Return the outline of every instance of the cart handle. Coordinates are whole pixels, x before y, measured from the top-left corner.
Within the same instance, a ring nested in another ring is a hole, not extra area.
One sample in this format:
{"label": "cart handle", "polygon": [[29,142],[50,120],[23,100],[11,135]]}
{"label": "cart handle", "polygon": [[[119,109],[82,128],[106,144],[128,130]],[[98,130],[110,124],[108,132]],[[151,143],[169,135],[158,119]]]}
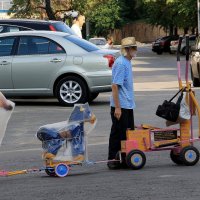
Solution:
{"label": "cart handle", "polygon": [[188,87],[188,78],[189,64],[189,36],[187,33],[186,38],[186,61],[185,76],[186,84]]}
{"label": "cart handle", "polygon": [[181,73],[180,58],[180,51],[181,45],[183,38],[183,36],[180,36],[179,39],[177,51],[177,71],[178,75],[179,89],[182,89],[182,86]]}

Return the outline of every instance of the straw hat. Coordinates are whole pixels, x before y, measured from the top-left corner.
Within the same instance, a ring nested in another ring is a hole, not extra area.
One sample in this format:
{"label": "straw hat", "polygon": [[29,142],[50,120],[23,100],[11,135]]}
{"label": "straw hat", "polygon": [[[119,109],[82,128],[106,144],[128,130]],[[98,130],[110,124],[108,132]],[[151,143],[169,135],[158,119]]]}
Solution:
{"label": "straw hat", "polygon": [[132,47],[130,46],[137,47],[135,37],[127,37],[123,39],[122,38],[121,44],[121,48]]}

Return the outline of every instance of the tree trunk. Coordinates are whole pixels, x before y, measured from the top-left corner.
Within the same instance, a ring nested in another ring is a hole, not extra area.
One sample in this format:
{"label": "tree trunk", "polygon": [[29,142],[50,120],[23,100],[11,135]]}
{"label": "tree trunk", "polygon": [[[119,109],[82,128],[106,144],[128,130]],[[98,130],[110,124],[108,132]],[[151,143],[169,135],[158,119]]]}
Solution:
{"label": "tree trunk", "polygon": [[174,28],[172,24],[171,24],[169,28],[169,35],[173,35],[173,30]]}
{"label": "tree trunk", "polygon": [[195,34],[195,28],[194,26],[191,30],[193,35]]}
{"label": "tree trunk", "polygon": [[176,26],[174,29],[174,35],[178,35],[178,28]]}
{"label": "tree trunk", "polygon": [[184,27],[184,34],[187,34],[189,29],[188,28],[187,26],[185,29]]}
{"label": "tree trunk", "polygon": [[50,20],[56,20],[56,18],[51,6],[51,0],[45,0],[46,6],[45,6],[46,8],[46,12],[49,19]]}

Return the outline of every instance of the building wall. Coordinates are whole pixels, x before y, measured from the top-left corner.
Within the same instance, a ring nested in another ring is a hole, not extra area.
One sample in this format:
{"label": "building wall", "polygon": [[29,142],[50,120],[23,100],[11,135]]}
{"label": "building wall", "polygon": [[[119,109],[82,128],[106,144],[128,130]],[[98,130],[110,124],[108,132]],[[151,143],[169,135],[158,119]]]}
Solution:
{"label": "building wall", "polygon": [[12,4],[11,5],[11,0],[0,0],[0,19],[11,18],[9,17],[11,16],[7,15],[7,11],[11,8]]}
{"label": "building wall", "polygon": [[[151,42],[160,37],[162,37],[168,35],[169,35],[169,33],[165,31],[162,27],[158,26],[153,26],[144,22],[135,22],[125,25],[124,27],[120,29],[116,29],[113,31],[111,33],[116,44],[120,44],[121,39],[127,37],[134,36],[138,42]],[[178,30],[178,34],[182,34],[185,32],[182,30]]]}

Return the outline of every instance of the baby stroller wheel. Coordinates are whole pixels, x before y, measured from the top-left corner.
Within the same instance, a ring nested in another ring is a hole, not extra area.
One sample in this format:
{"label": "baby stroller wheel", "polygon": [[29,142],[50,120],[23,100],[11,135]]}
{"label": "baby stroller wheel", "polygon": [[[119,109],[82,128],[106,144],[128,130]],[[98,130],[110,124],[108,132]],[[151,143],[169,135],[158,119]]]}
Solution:
{"label": "baby stroller wheel", "polygon": [[180,153],[180,157],[184,165],[185,164],[187,166],[192,166],[196,164],[199,160],[199,155],[200,157],[198,149],[194,148],[196,147],[190,146],[186,146],[188,147],[184,147]]}
{"label": "baby stroller wheel", "polygon": [[55,169],[53,168],[46,168],[45,170],[46,174],[53,177],[54,176],[56,176],[55,171]]}
{"label": "baby stroller wheel", "polygon": [[58,164],[55,168],[55,174],[59,177],[63,177],[67,176],[68,172],[69,172],[69,168],[66,164],[62,163],[60,164]]}
{"label": "baby stroller wheel", "polygon": [[146,162],[146,157],[144,153],[142,151],[138,150],[133,150],[129,152],[126,158],[127,165],[131,168],[131,169],[136,170],[143,168]]}

